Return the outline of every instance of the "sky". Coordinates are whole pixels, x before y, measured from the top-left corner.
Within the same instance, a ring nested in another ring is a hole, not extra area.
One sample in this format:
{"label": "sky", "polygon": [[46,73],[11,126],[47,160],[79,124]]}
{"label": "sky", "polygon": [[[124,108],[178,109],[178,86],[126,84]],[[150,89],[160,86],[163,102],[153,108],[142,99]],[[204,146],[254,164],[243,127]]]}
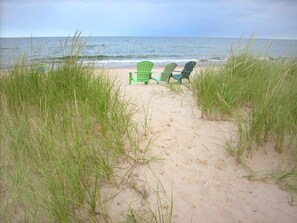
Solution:
{"label": "sky", "polygon": [[297,0],[0,0],[0,37],[12,37],[67,36],[72,35],[78,30],[85,36],[186,36],[209,37],[233,37],[250,36],[254,33],[257,38],[297,39]]}

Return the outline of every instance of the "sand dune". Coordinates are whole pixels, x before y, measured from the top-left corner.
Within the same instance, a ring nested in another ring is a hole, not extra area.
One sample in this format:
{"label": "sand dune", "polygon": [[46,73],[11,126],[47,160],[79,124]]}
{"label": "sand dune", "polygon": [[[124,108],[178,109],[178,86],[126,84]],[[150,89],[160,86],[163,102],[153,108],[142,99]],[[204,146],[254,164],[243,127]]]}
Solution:
{"label": "sand dune", "polygon": [[[183,94],[177,94],[162,85],[158,85],[153,81],[148,85],[140,83],[136,86],[128,84],[128,73],[132,69],[112,69],[108,71],[112,77],[116,77],[121,86],[122,93],[134,103],[138,109],[134,117],[136,121],[143,121],[145,116],[145,109],[148,108],[147,116],[149,121],[148,138],[155,139],[147,155],[152,157],[158,154],[164,159],[152,162],[148,165],[139,166],[132,175],[133,181],[143,196],[147,196],[152,206],[156,205],[155,189],[159,179],[164,189],[163,195],[169,200],[173,194],[173,222],[179,223],[194,222],[297,222],[297,207],[289,204],[289,194],[279,189],[274,182],[249,181],[246,177],[247,173],[242,166],[236,164],[235,159],[228,154],[224,147],[225,138],[236,137],[236,129],[232,122],[224,121],[208,121],[201,118],[201,113],[190,90],[183,86]],[[253,152],[253,158],[247,160],[258,170],[269,170],[278,166],[278,156],[267,148],[266,152],[261,150]],[[128,203],[130,194],[127,190],[113,202],[119,207],[112,207],[119,210],[122,203]]]}

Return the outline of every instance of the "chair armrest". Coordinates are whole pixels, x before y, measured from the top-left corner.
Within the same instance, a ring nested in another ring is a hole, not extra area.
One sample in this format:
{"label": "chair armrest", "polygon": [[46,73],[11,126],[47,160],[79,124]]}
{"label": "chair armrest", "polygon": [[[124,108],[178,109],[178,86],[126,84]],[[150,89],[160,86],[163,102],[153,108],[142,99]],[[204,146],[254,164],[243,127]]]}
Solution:
{"label": "chair armrest", "polygon": [[151,72],[151,74],[156,74],[160,75],[164,72]]}
{"label": "chair armrest", "polygon": [[136,72],[133,73],[139,73],[148,72],[153,73],[150,71],[139,71],[141,72],[136,71]]}

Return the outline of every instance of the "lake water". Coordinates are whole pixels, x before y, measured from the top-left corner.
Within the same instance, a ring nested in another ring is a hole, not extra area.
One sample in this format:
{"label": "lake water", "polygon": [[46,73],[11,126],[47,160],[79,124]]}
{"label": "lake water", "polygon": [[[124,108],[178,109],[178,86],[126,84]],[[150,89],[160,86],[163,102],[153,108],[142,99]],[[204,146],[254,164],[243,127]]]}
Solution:
{"label": "lake water", "polygon": [[[241,42],[240,46],[244,45],[249,39],[221,38],[176,37],[81,37],[81,41],[86,41],[85,46],[79,54],[79,58],[85,62],[92,61],[99,67],[104,66],[123,66],[135,66],[136,63],[142,60],[147,60],[151,61],[157,65],[163,65],[171,62],[175,62],[179,65],[183,65],[190,60],[194,60],[201,64],[224,63],[230,55],[231,48],[237,48],[239,42]],[[30,62],[37,62],[49,63],[63,61],[68,55],[67,51],[62,49],[67,39],[66,37],[35,37],[31,38],[0,38],[0,66],[5,67],[12,63],[20,56],[25,54]],[[282,40],[254,39],[251,48],[252,52],[260,53],[263,58],[272,59],[283,57],[292,57],[297,58],[297,40]]]}

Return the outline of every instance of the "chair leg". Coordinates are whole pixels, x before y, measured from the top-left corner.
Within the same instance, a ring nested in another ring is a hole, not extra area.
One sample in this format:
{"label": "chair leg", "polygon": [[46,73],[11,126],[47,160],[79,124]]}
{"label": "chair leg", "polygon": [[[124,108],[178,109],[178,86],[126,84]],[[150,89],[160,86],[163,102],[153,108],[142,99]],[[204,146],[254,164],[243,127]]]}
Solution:
{"label": "chair leg", "polygon": [[129,72],[129,85],[131,85],[132,77],[132,73]]}

